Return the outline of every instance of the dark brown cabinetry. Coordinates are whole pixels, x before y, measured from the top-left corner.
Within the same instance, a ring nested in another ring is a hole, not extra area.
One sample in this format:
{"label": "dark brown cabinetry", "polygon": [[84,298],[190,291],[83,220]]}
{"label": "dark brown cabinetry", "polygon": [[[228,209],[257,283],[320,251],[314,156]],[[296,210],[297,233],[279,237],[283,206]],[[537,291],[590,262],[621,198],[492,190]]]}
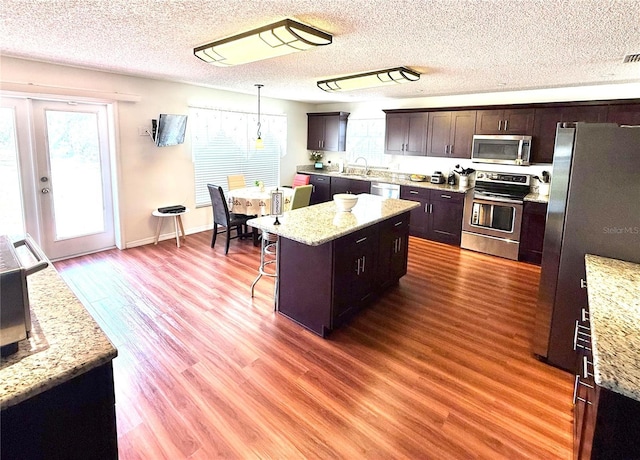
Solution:
{"label": "dark brown cabinetry", "polygon": [[322,175],[312,174],[310,177],[310,183],[313,187],[312,192],[310,199],[310,205],[318,204],[332,200],[331,189],[331,177]]}
{"label": "dark brown cabinetry", "polygon": [[416,113],[386,114],[385,154],[408,155],[422,156],[426,155],[426,148],[428,125],[428,112],[420,112]]}
{"label": "dark brown cabinetry", "polygon": [[476,119],[476,111],[453,111],[451,112],[430,112],[429,117],[427,148],[427,156],[431,156],[455,158],[471,158],[472,141],[475,129]]}
{"label": "dark brown cabinetry", "polygon": [[349,113],[345,112],[328,112],[326,113],[307,113],[308,120],[307,149],[310,150],[335,151],[345,151],[347,120]]}
{"label": "dark brown cabinetry", "polygon": [[379,235],[377,224],[352,233],[335,241],[334,246],[334,290],[332,324],[332,328],[339,327],[356,311],[366,304],[374,293],[377,274],[378,239]]}
{"label": "dark brown cabinetry", "polygon": [[353,194],[368,193],[370,192],[370,182],[365,180],[351,179],[343,177],[331,177],[331,197],[336,194],[341,193],[349,193]]}
{"label": "dark brown cabinetry", "polygon": [[524,203],[518,260],[540,265],[541,264],[546,220],[547,204],[535,202],[525,201]]}
{"label": "dark brown cabinetry", "polygon": [[1,410],[0,458],[6,459],[85,458],[104,459],[118,459],[114,390],[112,364],[110,360],[109,362],[89,371],[18,404]]}
{"label": "dark brown cabinetry", "polygon": [[396,283],[406,272],[409,212],[379,222],[319,246],[311,246],[280,237],[278,306],[279,312],[319,335],[326,336],[330,331],[342,325],[358,311],[367,305],[388,287]]}
{"label": "dark brown cabinetry", "polygon": [[412,210],[409,231],[411,235],[432,240],[454,245],[460,245],[464,202],[464,193],[446,192],[436,189],[430,189],[423,187],[402,186],[400,198],[418,202],[421,206]]}
{"label": "dark brown cabinetry", "polygon": [[398,279],[407,274],[408,248],[409,224],[409,214],[407,213],[382,222],[380,225],[379,248],[378,273],[378,284],[384,288],[396,283]]}
{"label": "dark brown cabinetry", "polygon": [[636,126],[640,125],[640,104],[622,104],[618,105],[612,105],[608,107],[607,122],[616,123],[622,125],[629,125]]}
{"label": "dark brown cabinetry", "polygon": [[535,117],[532,144],[531,157],[531,163],[552,163],[555,143],[555,136],[558,122],[605,122],[607,114],[607,106],[566,106],[564,107],[540,108],[535,110]]}
{"label": "dark brown cabinetry", "polygon": [[493,134],[518,135],[532,135],[534,123],[534,109],[507,109],[503,110],[497,109],[492,110],[481,110],[477,111],[475,134],[495,135]]}
{"label": "dark brown cabinetry", "polygon": [[574,337],[574,347],[576,351],[577,361],[573,395],[574,411],[573,437],[574,443],[574,459],[579,460],[602,459],[614,459],[623,460],[640,458],[640,401],[625,396],[602,387],[595,383],[589,318],[587,309],[583,309],[581,317],[576,322]]}

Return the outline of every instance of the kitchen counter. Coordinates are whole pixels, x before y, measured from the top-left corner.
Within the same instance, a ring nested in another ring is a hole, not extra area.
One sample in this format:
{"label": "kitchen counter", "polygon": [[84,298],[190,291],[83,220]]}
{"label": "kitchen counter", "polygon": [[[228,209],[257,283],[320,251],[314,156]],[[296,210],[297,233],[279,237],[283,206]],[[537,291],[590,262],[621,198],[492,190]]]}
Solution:
{"label": "kitchen counter", "polygon": [[587,254],[585,258],[593,356],[594,375],[595,383],[604,388],[636,400],[640,402],[640,265],[633,263]]}
{"label": "kitchen counter", "polygon": [[395,184],[403,186],[408,186],[421,187],[451,192],[464,193],[473,188],[473,186],[461,187],[458,185],[453,186],[446,184],[433,184],[427,180],[423,181],[411,181],[409,178],[410,174],[404,173],[392,173],[385,171],[370,170],[369,175],[365,176],[360,174],[344,173],[340,173],[336,171],[326,170],[306,170],[298,167],[298,173],[323,175],[333,177],[341,177],[350,179],[367,181],[372,182],[382,182]]}
{"label": "kitchen counter", "polygon": [[412,201],[396,199],[390,199],[367,194],[359,194],[357,203],[351,212],[337,212],[336,203],[332,201],[298,209],[284,213],[279,219],[281,225],[274,225],[275,217],[269,216],[251,219],[247,223],[251,226],[297,242],[312,246],[318,246],[381,221],[403,213],[420,206],[420,204]]}
{"label": "kitchen counter", "polygon": [[541,203],[545,203],[545,204],[549,202],[549,196],[547,195],[541,195],[537,193],[530,193],[524,197],[524,201],[527,201]]}
{"label": "kitchen counter", "polygon": [[32,329],[30,338],[20,342],[18,353],[0,359],[0,406],[2,410],[18,404],[111,361],[117,356],[117,351],[91,316],[52,266],[27,277],[32,317]]}

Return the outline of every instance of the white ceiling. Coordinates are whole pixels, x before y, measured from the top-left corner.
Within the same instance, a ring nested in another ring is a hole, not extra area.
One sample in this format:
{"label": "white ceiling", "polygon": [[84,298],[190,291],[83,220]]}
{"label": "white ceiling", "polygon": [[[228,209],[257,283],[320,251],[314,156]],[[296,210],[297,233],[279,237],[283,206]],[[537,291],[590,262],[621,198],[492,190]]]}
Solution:
{"label": "white ceiling", "polygon": [[[599,84],[640,82],[640,63],[622,64],[624,55],[640,53],[640,0],[214,0],[1,0],[0,54],[131,75],[196,84],[245,93],[255,94],[254,84],[263,83],[262,96],[310,102],[359,101],[386,97],[395,98],[418,97]],[[333,34],[333,44],[304,52],[229,68],[222,68],[206,64],[193,56],[193,47],[277,21],[288,17]],[[421,81],[392,87],[330,94],[317,88],[316,81],[331,77],[405,65],[422,73]]]}

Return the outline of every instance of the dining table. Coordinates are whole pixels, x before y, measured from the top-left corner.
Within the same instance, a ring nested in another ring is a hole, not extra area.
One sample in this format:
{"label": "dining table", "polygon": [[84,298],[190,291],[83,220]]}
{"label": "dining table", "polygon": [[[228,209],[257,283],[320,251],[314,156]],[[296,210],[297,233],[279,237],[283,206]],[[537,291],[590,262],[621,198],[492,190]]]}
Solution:
{"label": "dining table", "polygon": [[[230,213],[241,214],[255,216],[266,216],[270,215],[271,203],[271,193],[277,187],[262,187],[254,186],[230,190],[227,197]],[[286,187],[278,187],[278,191],[283,192],[283,212],[291,209],[293,193],[293,189]]]}

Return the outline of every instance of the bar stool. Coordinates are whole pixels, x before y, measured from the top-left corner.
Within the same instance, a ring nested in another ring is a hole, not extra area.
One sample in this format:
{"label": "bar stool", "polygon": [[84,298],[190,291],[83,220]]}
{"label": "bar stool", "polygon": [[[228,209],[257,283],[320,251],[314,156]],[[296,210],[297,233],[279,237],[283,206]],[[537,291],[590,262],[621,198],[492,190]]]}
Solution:
{"label": "bar stool", "polygon": [[263,231],[261,235],[261,241],[262,239],[259,273],[257,277],[251,285],[251,297],[254,298],[254,290],[255,286],[262,276],[267,276],[275,278],[274,293],[274,310],[278,311],[278,258],[279,240],[277,235]]}

